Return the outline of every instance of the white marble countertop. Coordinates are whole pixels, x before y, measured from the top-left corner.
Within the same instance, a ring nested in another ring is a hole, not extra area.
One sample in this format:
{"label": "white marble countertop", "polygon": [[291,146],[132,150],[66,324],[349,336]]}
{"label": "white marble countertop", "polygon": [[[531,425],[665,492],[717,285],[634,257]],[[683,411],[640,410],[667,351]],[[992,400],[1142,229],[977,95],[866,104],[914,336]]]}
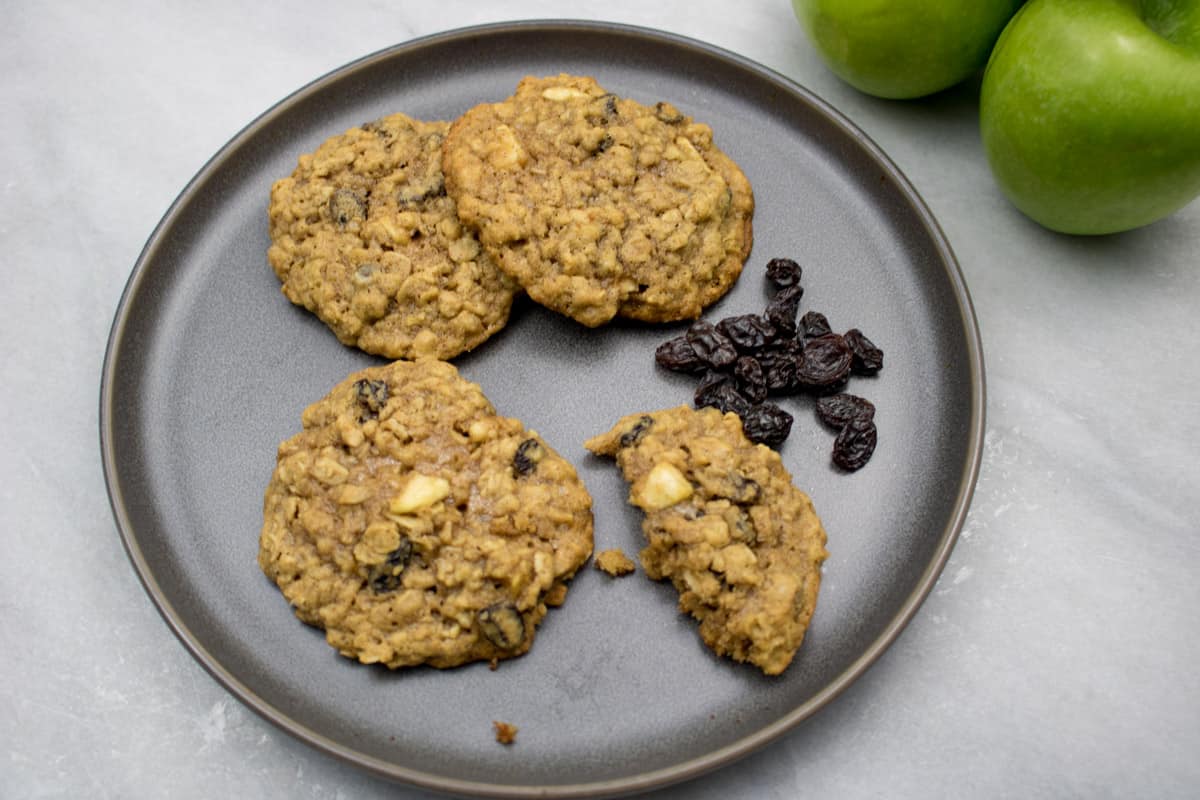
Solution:
{"label": "white marble countertop", "polygon": [[0,168],[4,290],[0,384],[5,430],[0,465],[0,608],[0,794],[9,797],[426,797],[426,793],[375,779],[309,748],[250,713],[200,668],[160,619],[121,547],[106,497],[98,446],[98,384],[106,339],[125,280],[156,222],[189,179],[240,127],[305,82],[360,56],[421,35],[482,22],[534,18],[601,19],[653,27],[703,40],[754,59],[813,90],[843,112],[887,151],[927,200],[956,250],[979,316],[988,374],[987,432],[982,471],[968,520],[946,570],[916,619],[884,657],[833,704],[777,742],[730,767],[654,795],[663,798],[1195,796],[1200,790],[1200,465],[1200,369],[1200,202],[1143,231],[1085,240],[1047,233],[1013,211],[992,183],[979,143],[974,86],[908,104],[878,101],[854,92],[824,69],[783,0],[592,3],[532,0],[408,2],[20,2],[7,4],[0,39]]}

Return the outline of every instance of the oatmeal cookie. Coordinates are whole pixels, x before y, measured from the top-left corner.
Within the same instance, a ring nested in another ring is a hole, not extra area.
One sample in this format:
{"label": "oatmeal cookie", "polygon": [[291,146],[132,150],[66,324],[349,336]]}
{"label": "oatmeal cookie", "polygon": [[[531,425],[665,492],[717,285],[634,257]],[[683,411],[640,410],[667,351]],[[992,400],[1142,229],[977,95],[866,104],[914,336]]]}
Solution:
{"label": "oatmeal cookie", "polygon": [[328,642],[345,656],[394,668],[418,664],[449,667],[476,660],[497,661],[526,653],[548,606],[562,603],[569,580],[592,553],[591,498],[571,465],[517,420],[498,416],[477,385],[462,378],[451,364],[430,359],[369,368],[351,375],[303,413],[303,430],[279,445],[277,464],[266,491],[258,562],[265,574],[274,580],[301,620],[325,630]]}
{"label": "oatmeal cookie", "polygon": [[501,102],[475,106],[454,122],[445,141],[443,161],[447,190],[457,203],[461,220],[478,230],[481,242],[505,272],[515,278],[533,299],[588,326],[599,326],[617,315],[654,323],[693,318],[732,287],[751,248],[753,200],[750,184],[737,165],[714,145],[711,127],[695,122],[664,101],[652,107],[609,93],[590,77],[560,76],[522,79],[513,96]]}
{"label": "oatmeal cookie", "polygon": [[293,174],[272,186],[268,215],[271,242],[267,257],[289,300],[315,313],[343,343],[386,358],[450,358],[476,347],[505,325],[517,287],[482,250],[476,236],[459,222],[454,203],[446,194],[441,168],[441,147],[449,123],[416,121],[402,114],[394,114],[326,140],[312,153],[301,156]]}
{"label": "oatmeal cookie", "polygon": [[755,664],[767,675],[779,674],[789,665],[803,638],[816,604],[827,536],[808,496],[794,486],[776,451],[745,439],[737,414],[682,406],[654,413],[626,416],[610,431],[585,443],[596,454],[614,457],[625,479],[631,483],[630,502],[645,512],[642,528],[648,543],[639,555],[645,572],[651,579],[669,578],[680,593],[679,608],[699,620],[699,631],[706,644],[719,654]]}

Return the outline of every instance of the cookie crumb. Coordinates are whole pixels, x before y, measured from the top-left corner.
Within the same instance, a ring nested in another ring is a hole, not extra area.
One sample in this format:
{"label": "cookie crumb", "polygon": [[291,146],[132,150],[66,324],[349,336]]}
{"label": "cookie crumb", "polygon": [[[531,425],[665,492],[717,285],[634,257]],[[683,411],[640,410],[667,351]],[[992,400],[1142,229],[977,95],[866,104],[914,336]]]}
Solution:
{"label": "cookie crumb", "polygon": [[565,584],[559,583],[551,587],[542,598],[542,602],[546,605],[552,607],[561,606],[565,599],[567,588]]}
{"label": "cookie crumb", "polygon": [[508,723],[500,721],[493,721],[493,726],[495,730],[495,737],[497,742],[504,745],[512,745],[515,741],[518,731],[517,727]]}
{"label": "cookie crumb", "polygon": [[634,562],[619,549],[610,549],[598,553],[595,557],[595,567],[613,577],[619,577],[634,572],[636,568]]}

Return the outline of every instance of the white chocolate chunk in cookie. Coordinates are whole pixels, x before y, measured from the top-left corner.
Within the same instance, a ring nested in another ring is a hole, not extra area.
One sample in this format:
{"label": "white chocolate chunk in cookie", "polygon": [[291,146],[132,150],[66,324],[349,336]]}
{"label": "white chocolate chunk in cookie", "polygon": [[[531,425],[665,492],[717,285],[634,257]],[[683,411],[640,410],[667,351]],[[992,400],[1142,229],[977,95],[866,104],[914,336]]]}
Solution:
{"label": "white chocolate chunk in cookie", "polygon": [[416,473],[407,483],[399,496],[390,501],[389,509],[393,514],[404,515],[432,505],[446,498],[450,491],[450,484],[447,479]]}
{"label": "white chocolate chunk in cookie", "polygon": [[693,487],[684,475],[673,465],[665,461],[655,465],[647,475],[633,491],[632,501],[643,510],[655,511],[674,505],[690,497],[693,493]]}

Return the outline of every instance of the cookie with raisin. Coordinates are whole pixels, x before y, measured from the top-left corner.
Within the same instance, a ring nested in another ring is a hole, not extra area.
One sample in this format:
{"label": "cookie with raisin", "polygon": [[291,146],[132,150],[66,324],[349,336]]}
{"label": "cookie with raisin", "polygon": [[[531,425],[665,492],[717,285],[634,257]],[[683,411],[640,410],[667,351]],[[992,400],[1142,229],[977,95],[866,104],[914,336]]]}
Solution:
{"label": "cookie with raisin", "polygon": [[669,579],[679,592],[679,609],[698,620],[700,637],[717,654],[753,664],[770,676],[785,671],[801,644],[816,606],[827,535],[809,497],[794,485],[777,452],[746,439],[737,414],[683,406],[651,413],[625,416],[608,432],[586,441],[586,448],[599,455],[612,456],[630,486],[629,501],[644,512],[642,527],[647,543],[639,555],[646,576],[656,580]]}
{"label": "cookie with raisin", "polygon": [[498,415],[477,385],[462,378],[451,364],[431,359],[369,368],[352,374],[302,413],[303,430],[280,444],[276,466],[266,489],[258,562],[303,621],[323,629],[330,645],[349,658],[394,668],[422,664],[447,668],[477,660],[496,662],[528,652],[547,607],[563,603],[569,580],[592,553],[591,499],[573,466],[518,420]]}
{"label": "cookie with raisin", "polygon": [[453,200],[447,196],[441,168],[441,148],[449,123],[417,121],[403,114],[393,114],[328,139],[310,153],[301,156],[292,175],[273,183],[268,210],[270,245],[267,259],[281,282],[284,296],[321,318],[341,342],[390,359],[428,357],[450,359],[481,344],[506,324],[517,286],[490,259],[472,232],[460,223]]}
{"label": "cookie with raisin", "polygon": [[694,318],[732,288],[751,249],[754,200],[750,183],[734,161],[714,144],[713,131],[665,102],[648,105],[610,93],[591,77],[564,75],[524,78],[509,99],[474,106],[453,123],[444,144],[443,165],[448,193],[456,202],[461,220],[474,229],[491,257],[539,303],[591,327],[604,324],[617,315],[654,323]]}

